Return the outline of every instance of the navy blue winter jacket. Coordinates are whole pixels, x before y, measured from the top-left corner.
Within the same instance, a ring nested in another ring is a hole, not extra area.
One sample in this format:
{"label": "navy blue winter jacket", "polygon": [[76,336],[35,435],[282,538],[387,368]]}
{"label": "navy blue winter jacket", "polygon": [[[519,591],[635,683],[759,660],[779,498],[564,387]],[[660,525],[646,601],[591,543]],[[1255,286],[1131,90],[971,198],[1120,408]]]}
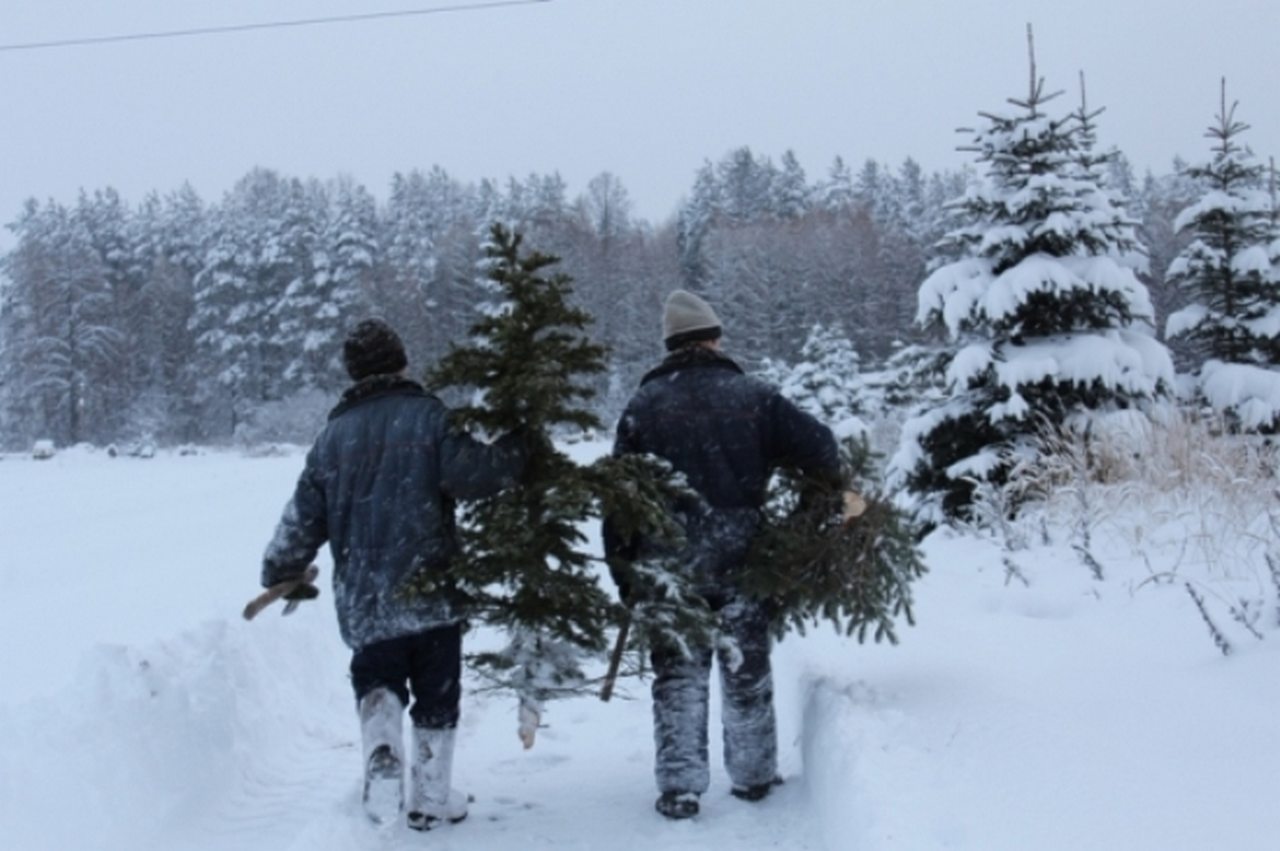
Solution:
{"label": "navy blue winter jacket", "polygon": [[[689,544],[682,555],[704,595],[721,597],[731,592],[757,527],[771,473],[780,466],[793,466],[814,477],[837,481],[841,469],[837,447],[830,429],[794,405],[769,384],[745,375],[733,360],[708,348],[696,346],[675,351],[642,379],[641,386],[624,411],[618,426],[614,454],[649,453],[667,460],[705,500],[705,507],[681,512]],[[637,542],[619,542],[606,523],[606,553],[633,559]]]}
{"label": "navy blue winter jacket", "polygon": [[301,574],[327,539],[334,562],[333,589],[342,639],[354,649],[459,621],[464,613],[455,611],[442,587],[431,593],[408,593],[408,586],[438,581],[456,549],[454,501],[491,495],[516,480],[525,460],[521,444],[510,436],[490,446],[449,427],[447,407],[415,382],[395,376],[373,376],[347,389],[307,456],[305,467],[264,556],[261,583],[266,586]]}

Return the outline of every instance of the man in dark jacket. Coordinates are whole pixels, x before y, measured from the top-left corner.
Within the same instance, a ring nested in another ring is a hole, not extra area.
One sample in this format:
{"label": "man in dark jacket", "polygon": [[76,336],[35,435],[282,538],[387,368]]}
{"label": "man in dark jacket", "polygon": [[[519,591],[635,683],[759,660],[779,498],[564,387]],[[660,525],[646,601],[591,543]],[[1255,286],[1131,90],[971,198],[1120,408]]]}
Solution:
{"label": "man in dark jacket", "polygon": [[[515,481],[523,465],[523,450],[511,435],[490,446],[450,428],[445,405],[403,374],[408,362],[400,339],[386,323],[372,318],[357,325],[344,342],[343,362],[354,384],[346,390],[308,454],[305,467],[263,559],[263,586],[299,577],[327,540],[333,557],[333,588],[341,635],[353,652],[351,674],[362,728],[366,809],[375,822],[393,819],[404,806],[402,717],[412,689],[412,742],[408,818],[410,827],[426,830],[441,820],[457,821],[466,816],[466,797],[450,789],[455,730],[459,715],[462,614],[450,603],[446,570],[455,546],[454,501],[490,495]],[[300,600],[315,595],[315,589],[304,585],[293,595]]]}
{"label": "man in dark jacket", "polygon": [[[666,300],[663,317],[664,341],[669,355],[645,376],[619,422],[614,453],[651,453],[668,461],[705,500],[703,507],[679,510],[688,543],[679,555],[700,593],[718,614],[720,630],[735,646],[717,648],[723,699],[724,756],[734,796],[751,801],[761,800],[779,782],[770,662],[769,612],[764,604],[741,593],[739,581],[746,554],[757,528],[771,472],[785,464],[834,483],[839,479],[839,457],[832,431],[782,397],[775,388],[745,375],[740,367],[720,351],[721,324],[710,305],[694,294],[677,290]],[[656,647],[652,653],[658,811],[669,818],[687,818],[699,812],[698,798],[708,787],[708,690],[713,648],[696,646],[689,655],[676,648]],[[606,526],[606,554],[631,559],[644,542],[621,542]]]}

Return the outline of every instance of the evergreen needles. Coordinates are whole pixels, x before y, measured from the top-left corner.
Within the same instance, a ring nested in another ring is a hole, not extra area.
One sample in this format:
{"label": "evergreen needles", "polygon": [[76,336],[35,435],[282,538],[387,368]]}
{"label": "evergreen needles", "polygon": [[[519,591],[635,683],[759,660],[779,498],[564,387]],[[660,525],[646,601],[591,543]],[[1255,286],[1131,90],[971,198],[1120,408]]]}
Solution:
{"label": "evergreen needles", "polygon": [[750,594],[771,601],[777,608],[773,624],[778,635],[793,627],[802,634],[807,624],[828,620],[847,635],[856,634],[861,643],[870,632],[876,642],[886,639],[896,644],[895,618],[902,616],[913,624],[911,582],[927,570],[916,545],[916,530],[900,509],[879,495],[871,494],[864,484],[869,455],[866,443],[848,439],[843,444],[846,488],[860,492],[867,503],[865,513],[848,520],[841,514],[841,491],[784,472],[778,476],[765,512],[764,523],[749,556],[744,584]]}
{"label": "evergreen needles", "polygon": [[471,327],[472,344],[453,348],[427,380],[432,387],[461,387],[474,393],[473,403],[455,410],[456,425],[496,435],[514,432],[523,438],[527,459],[520,485],[463,506],[462,551],[451,566],[450,585],[472,618],[504,630],[508,643],[500,650],[471,656],[472,667],[497,687],[514,690],[535,720],[546,699],[582,691],[587,687],[586,662],[604,655],[608,631],[622,621],[625,612],[601,586],[595,557],[585,549],[584,523],[607,514],[621,521],[625,530],[664,540],[678,534],[664,509],[681,491],[669,468],[645,457],[607,458],[581,466],[554,445],[550,436],[561,431],[600,428],[598,417],[583,404],[595,394],[585,380],[605,369],[606,348],[589,341],[584,333],[592,317],[570,304],[572,278],[546,272],[559,258],[534,251],[522,252],[522,237],[494,224],[486,254],[490,262],[486,273],[498,303]]}

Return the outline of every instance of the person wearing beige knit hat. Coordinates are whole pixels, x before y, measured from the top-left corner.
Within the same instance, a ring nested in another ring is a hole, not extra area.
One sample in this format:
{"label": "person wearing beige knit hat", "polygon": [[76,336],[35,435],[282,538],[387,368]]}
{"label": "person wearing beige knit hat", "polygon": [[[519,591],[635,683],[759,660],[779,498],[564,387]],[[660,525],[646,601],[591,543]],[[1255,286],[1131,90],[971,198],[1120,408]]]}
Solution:
{"label": "person wearing beige knit hat", "polygon": [[717,340],[721,337],[721,321],[709,303],[698,296],[685,290],[676,290],[667,297],[664,306],[662,321],[664,343],[668,351],[675,351],[690,343]]}
{"label": "person wearing beige knit hat", "polygon": [[[749,376],[721,350],[722,323],[706,299],[679,289],[666,298],[662,313],[663,342],[669,354],[647,374],[619,420],[613,454],[652,454],[668,462],[698,495],[673,508],[673,519],[684,527],[686,544],[678,551],[665,551],[653,541],[620,533],[625,524],[606,517],[603,532],[606,557],[611,567],[655,556],[673,557],[717,616],[719,632],[728,640],[713,647],[691,642],[675,648],[655,639],[652,650],[655,777],[660,794],[654,806],[662,816],[676,820],[696,816],[710,780],[708,757],[709,678],[715,660],[720,673],[725,762],[733,796],[752,803],[766,797],[779,782],[770,654],[770,606],[746,593],[741,582],[747,550],[757,530],[769,478],[784,462],[818,479],[839,483],[840,463],[832,431],[789,401],[773,386]],[[613,573],[623,602],[630,605],[647,599],[647,589],[629,587],[625,568]]]}

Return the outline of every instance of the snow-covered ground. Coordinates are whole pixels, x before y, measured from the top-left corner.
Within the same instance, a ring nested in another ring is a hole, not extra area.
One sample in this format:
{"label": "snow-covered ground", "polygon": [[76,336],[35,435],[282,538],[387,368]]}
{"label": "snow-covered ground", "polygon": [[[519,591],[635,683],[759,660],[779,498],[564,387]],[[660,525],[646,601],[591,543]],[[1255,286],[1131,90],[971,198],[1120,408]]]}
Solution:
{"label": "snow-covered ground", "polygon": [[[760,805],[737,801],[718,767],[697,820],[671,824],[654,813],[648,689],[634,680],[609,704],[586,698],[552,704],[534,749],[520,749],[513,699],[470,691],[464,698],[455,783],[476,795],[468,821],[427,835],[367,824],[358,805],[357,725],[329,595],[284,619],[275,608],[249,624],[238,613],[257,588],[258,559],[302,463],[300,453],[254,458],[228,453],[134,459],[73,450],[46,461],[7,455],[0,462],[0,846],[6,849],[307,849],[463,848],[470,849],[1018,849],[1270,849],[1280,835],[1280,631],[1275,590],[1262,560],[1270,530],[1134,505],[1096,524],[1091,549],[1106,573],[1098,582],[1062,534],[1011,555],[1022,578],[1010,578],[996,542],[937,532],[924,548],[931,571],[917,586],[917,627],[903,627],[900,646],[859,645],[824,628],[784,641],[774,654],[785,786]],[[1229,658],[1218,653],[1184,583],[1202,591],[1211,616],[1235,648]],[[1259,640],[1227,613],[1240,598],[1250,599]]]}

